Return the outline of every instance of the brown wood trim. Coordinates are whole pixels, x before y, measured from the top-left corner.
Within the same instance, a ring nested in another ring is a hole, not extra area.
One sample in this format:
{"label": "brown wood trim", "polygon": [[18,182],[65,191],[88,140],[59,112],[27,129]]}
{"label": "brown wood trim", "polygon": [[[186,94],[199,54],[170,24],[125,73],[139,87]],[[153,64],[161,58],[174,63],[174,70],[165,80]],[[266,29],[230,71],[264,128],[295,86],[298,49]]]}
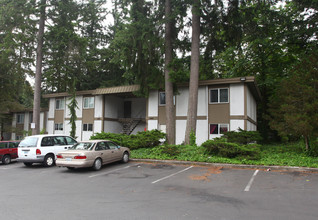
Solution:
{"label": "brown wood trim", "polygon": [[[176,120],[187,120],[187,116],[176,116]],[[197,116],[197,120],[207,120],[207,116]]]}
{"label": "brown wood trim", "polygon": [[235,114],[234,116],[230,116],[230,120],[246,120],[247,118],[243,115],[238,115],[236,116]]}
{"label": "brown wood trim", "polygon": [[158,117],[146,117],[146,120],[158,120]]}
{"label": "brown wood trim", "polygon": [[247,121],[248,121],[253,124],[257,126],[257,122],[255,121],[251,118],[247,116]]}

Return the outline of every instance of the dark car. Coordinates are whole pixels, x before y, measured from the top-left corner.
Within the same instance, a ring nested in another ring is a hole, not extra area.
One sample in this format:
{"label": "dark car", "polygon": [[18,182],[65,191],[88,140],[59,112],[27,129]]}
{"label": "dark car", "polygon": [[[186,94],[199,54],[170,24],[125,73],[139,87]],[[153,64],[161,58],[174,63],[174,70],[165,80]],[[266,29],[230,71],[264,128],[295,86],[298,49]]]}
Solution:
{"label": "dark car", "polygon": [[20,141],[0,141],[0,162],[1,160],[3,164],[9,164],[11,161],[11,159],[16,159],[18,156],[17,149],[19,142]]}

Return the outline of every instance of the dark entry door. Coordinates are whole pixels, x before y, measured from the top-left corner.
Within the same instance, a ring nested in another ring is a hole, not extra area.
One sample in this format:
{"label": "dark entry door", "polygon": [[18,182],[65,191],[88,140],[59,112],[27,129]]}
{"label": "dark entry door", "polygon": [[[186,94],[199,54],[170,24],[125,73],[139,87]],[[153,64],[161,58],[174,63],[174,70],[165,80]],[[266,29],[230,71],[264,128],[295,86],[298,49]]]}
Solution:
{"label": "dark entry door", "polygon": [[131,118],[131,101],[125,101],[124,104],[124,118]]}

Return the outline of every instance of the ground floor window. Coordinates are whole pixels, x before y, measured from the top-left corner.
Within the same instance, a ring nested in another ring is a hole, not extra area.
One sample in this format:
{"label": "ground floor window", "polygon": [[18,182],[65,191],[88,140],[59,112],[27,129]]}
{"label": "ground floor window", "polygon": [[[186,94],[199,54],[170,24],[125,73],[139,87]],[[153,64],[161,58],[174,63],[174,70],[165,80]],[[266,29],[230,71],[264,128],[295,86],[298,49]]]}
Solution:
{"label": "ground floor window", "polygon": [[210,124],[210,134],[223,134],[229,130],[229,125],[227,124]]}
{"label": "ground floor window", "polygon": [[63,123],[55,123],[55,130],[58,130],[63,131]]}
{"label": "ground floor window", "polygon": [[93,131],[93,124],[83,124],[83,131]]}

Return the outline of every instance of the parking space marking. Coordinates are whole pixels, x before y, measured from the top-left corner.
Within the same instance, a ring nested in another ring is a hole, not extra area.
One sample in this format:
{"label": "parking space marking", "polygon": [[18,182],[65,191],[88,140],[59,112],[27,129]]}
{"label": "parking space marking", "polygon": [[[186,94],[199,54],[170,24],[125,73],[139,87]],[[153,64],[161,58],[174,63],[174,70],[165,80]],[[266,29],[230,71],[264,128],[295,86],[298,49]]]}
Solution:
{"label": "parking space marking", "polygon": [[188,167],[182,170],[175,173],[162,178],[152,182],[152,184],[153,184],[166,179],[176,175],[183,172],[192,168],[194,166],[189,166],[191,167]]}
{"label": "parking space marking", "polygon": [[117,171],[126,169],[132,167],[130,166],[125,166],[127,167],[120,168],[106,172],[100,173],[93,175],[89,176],[89,178],[91,178],[104,175],[107,174],[112,173]]}
{"label": "parking space marking", "polygon": [[246,192],[248,192],[249,191],[252,184],[255,178],[255,177],[259,171],[260,170],[256,170],[248,183],[245,189],[243,190]]}

